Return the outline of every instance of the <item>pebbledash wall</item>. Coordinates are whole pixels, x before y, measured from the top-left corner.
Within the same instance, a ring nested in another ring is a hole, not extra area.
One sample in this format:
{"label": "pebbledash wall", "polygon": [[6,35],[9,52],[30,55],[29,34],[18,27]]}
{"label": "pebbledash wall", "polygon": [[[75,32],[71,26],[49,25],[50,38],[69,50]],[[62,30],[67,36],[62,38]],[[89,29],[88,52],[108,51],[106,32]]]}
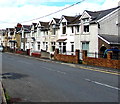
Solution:
{"label": "pebbledash wall", "polygon": [[93,65],[98,66],[107,67],[111,68],[120,69],[120,60],[115,60],[111,59],[112,54],[110,51],[107,55],[107,58],[106,59],[102,58],[97,58],[87,57],[87,51],[83,51],[83,64],[89,65]]}

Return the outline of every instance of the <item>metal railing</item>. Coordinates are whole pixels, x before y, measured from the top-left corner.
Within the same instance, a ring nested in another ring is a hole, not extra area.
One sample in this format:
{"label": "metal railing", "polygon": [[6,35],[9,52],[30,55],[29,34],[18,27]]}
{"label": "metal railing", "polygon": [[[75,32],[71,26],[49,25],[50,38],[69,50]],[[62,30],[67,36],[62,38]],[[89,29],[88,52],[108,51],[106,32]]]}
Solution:
{"label": "metal railing", "polygon": [[68,51],[64,52],[59,51],[59,54],[68,55],[75,55],[75,52]]}
{"label": "metal railing", "polygon": [[[92,52],[88,52],[87,55],[87,57],[100,58],[107,58],[107,54],[99,53],[94,52],[94,53]],[[118,53],[112,53],[111,56],[112,54],[111,59],[117,60],[120,60],[120,52]]]}

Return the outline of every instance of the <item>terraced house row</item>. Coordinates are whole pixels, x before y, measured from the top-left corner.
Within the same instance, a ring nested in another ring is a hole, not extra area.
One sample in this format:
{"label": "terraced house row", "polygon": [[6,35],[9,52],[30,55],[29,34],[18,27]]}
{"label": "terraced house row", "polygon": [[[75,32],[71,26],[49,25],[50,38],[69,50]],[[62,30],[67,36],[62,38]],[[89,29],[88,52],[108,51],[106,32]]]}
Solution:
{"label": "terraced house row", "polygon": [[86,10],[80,15],[72,16],[68,16],[62,15],[61,18],[53,18],[50,22],[46,22],[40,21],[37,23],[33,23],[30,25],[22,25],[18,23],[16,27],[14,28],[6,28],[6,30],[1,30],[0,44],[11,49],[14,49],[26,51],[28,49],[29,49],[33,52],[41,52],[41,50],[43,50],[52,54],[54,53],[55,49],[59,49],[60,53],[65,53],[69,54],[74,53],[76,49],[82,50],[86,50],[90,52],[97,52],[102,53],[107,49],[115,47],[116,48],[120,49],[120,35],[120,22],[119,18],[120,14],[120,6],[113,8],[105,10],[97,11],[90,11]]}

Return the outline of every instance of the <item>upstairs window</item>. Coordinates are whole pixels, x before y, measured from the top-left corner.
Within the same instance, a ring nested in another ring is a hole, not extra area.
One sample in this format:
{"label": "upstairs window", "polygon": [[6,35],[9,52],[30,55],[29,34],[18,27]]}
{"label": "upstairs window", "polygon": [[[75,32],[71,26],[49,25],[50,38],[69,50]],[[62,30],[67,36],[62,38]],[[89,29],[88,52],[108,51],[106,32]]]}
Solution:
{"label": "upstairs window", "polygon": [[66,26],[65,26],[61,29],[63,29],[62,33],[65,34],[66,34]]}
{"label": "upstairs window", "polygon": [[52,35],[55,35],[56,33],[56,29],[54,27],[52,30]]}
{"label": "upstairs window", "polygon": [[89,32],[89,25],[84,25],[84,32]]}
{"label": "upstairs window", "polygon": [[84,18],[83,21],[83,23],[88,23],[89,22],[89,18]]}
{"label": "upstairs window", "polygon": [[66,22],[62,22],[62,34],[66,34]]}

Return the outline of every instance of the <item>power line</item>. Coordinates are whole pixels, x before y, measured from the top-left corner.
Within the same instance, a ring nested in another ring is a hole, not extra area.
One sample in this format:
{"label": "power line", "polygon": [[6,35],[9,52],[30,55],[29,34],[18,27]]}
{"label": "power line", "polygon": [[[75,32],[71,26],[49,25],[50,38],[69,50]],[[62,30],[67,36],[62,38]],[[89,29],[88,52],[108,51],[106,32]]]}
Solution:
{"label": "power line", "polygon": [[[40,17],[29,20],[23,21],[18,23],[23,23],[32,21],[36,20],[47,17],[51,15],[55,14],[67,9],[79,4],[87,0],[83,0],[81,1],[80,1],[71,5],[59,10],[48,14]],[[0,21],[1,23],[5,23],[14,24],[18,22],[12,22]]]}
{"label": "power line", "polygon": [[40,17],[26,21],[21,22],[19,23],[29,22],[35,20],[36,20],[47,17],[54,14],[58,13],[64,10],[72,7],[85,1],[87,0],[83,0],[81,1],[80,1],[76,3],[64,8],[54,12]]}

